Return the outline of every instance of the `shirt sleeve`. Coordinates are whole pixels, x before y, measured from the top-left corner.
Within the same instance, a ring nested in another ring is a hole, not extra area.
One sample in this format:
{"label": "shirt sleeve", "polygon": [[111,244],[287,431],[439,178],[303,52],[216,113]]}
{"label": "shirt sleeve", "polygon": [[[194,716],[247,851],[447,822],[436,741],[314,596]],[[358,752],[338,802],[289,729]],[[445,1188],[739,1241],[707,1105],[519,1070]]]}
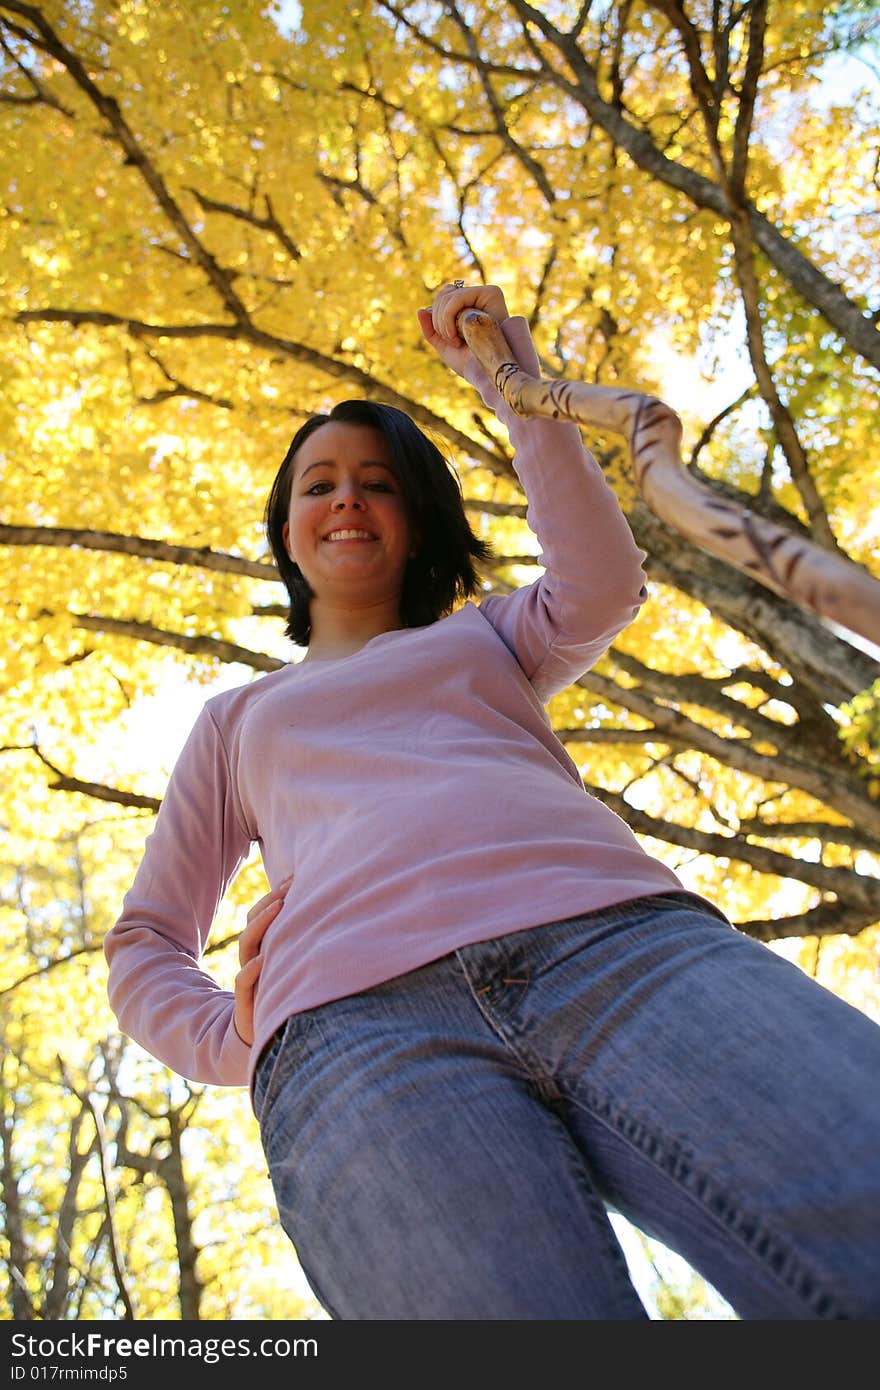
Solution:
{"label": "shirt sleeve", "polygon": [[109,967],[108,998],[122,1030],[170,1068],[193,1081],[226,1085],[246,1085],[250,1048],[238,1035],[233,1024],[234,994],[223,989],[199,964],[219,903],[250,849],[251,839],[235,799],[227,753],[214,718],[206,705],[197,719],[174,768],[134,882],[123,900],[121,915],[105,939],[105,954]]}
{"label": "shirt sleeve", "polygon": [[[533,583],[505,596],[489,595],[478,605],[517,659],[544,703],[591,667],[607,651],[615,636],[635,618],[646,596],[643,551],[638,548],[615,495],[593,456],[585,449],[578,425],[568,422],[519,416],[507,405],[478,363],[468,377],[507,430],[515,450],[514,467],[528,500],[527,521],[539,542],[544,573]],[[502,327],[516,361],[530,374],[540,375],[538,359],[525,318],[506,319]]]}

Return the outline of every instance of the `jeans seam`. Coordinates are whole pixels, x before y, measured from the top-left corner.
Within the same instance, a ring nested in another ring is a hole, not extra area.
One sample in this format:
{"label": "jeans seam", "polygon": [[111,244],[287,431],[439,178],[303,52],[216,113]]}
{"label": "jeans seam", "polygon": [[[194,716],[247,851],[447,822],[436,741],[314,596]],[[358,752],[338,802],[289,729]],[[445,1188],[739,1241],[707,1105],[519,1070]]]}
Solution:
{"label": "jeans seam", "polygon": [[[588,1163],[559,1111],[559,1102],[565,1099],[555,1080],[535,1054],[533,1064],[509,1034],[501,1021],[488,1006],[485,997],[486,989],[477,990],[470,976],[466,962],[457,951],[456,956],[462,969],[469,993],[483,1019],[523,1070],[528,1080],[537,1090],[540,1098],[557,1122],[557,1136],[566,1142],[566,1158],[579,1157],[578,1171],[573,1174],[591,1204],[597,1204],[604,1209],[607,1217],[607,1210],[597,1190],[585,1180],[583,1169]],[[634,1295],[638,1299],[629,1271],[626,1259],[619,1242],[611,1229],[610,1234],[610,1249],[613,1258],[617,1261]]]}
{"label": "jeans seam", "polygon": [[[736,1238],[749,1253],[758,1258],[799,1310],[806,1309],[822,1319],[840,1319],[848,1317],[834,1296],[823,1289],[821,1280],[804,1266],[799,1256],[789,1249],[784,1240],[766,1227],[758,1216],[752,1216],[725,1193],[721,1185],[686,1157],[679,1141],[668,1142],[657,1135],[655,1123],[650,1125],[628,1114],[609,1097],[602,1098],[589,1086],[573,1087],[566,1099],[605,1125],[674,1182],[683,1193],[697,1203],[717,1228]],[[577,1090],[583,1090],[586,1099],[579,1098]]]}
{"label": "jeans seam", "polygon": [[603,1234],[607,1235],[606,1248],[634,1299],[641,1304],[641,1300],[635,1288],[624,1252],[609,1221],[607,1208],[596,1186],[588,1179],[589,1167],[586,1157],[581,1152],[556,1104],[546,1106],[555,1121],[556,1138],[564,1144],[564,1155],[572,1173],[572,1178],[590,1207],[596,1210],[603,1222]]}

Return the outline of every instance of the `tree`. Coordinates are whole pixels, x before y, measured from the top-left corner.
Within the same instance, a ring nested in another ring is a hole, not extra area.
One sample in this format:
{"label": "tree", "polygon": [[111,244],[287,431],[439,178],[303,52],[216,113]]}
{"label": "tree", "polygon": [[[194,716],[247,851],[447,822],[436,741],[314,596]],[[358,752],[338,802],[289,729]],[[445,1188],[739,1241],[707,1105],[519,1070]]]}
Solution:
{"label": "tree", "polygon": [[[169,772],[109,746],[106,732],[182,669],[205,688],[224,669],[259,675],[295,655],[282,637],[282,595],[259,524],[264,499],[293,430],[305,415],[350,395],[384,399],[408,411],[455,456],[469,512],[499,556],[486,580],[500,590],[533,579],[538,561],[503,432],[419,344],[414,309],[455,276],[495,280],[530,319],[547,375],[639,388],[665,397],[684,419],[686,468],[719,495],[877,573],[875,406],[879,353],[876,236],[876,84],[856,91],[851,73],[875,53],[880,21],[869,7],[814,0],[498,3],[310,3],[298,25],[256,0],[225,4],[0,0],[0,111],[8,175],[0,231],[0,343],[5,502],[0,528],[2,578],[4,830],[10,845],[58,846],[84,820],[115,841],[119,877],[106,873],[96,897],[110,921]],[[790,954],[867,1009],[880,912],[880,813],[870,688],[880,675],[877,653],[685,540],[650,511],[634,487],[619,439],[588,436],[647,555],[650,601],[600,665],[552,702],[549,713],[591,791],[619,811],[653,851],[720,904],[743,930]],[[110,1105],[110,1078],[96,1049],[67,1081],[45,1061],[84,1145],[97,1141],[87,1095]],[[845,59],[850,77],[841,99],[821,85]],[[99,951],[89,951],[92,990],[101,986]],[[726,399],[706,390],[706,376],[730,382]]]}
{"label": "tree", "polygon": [[[266,626],[277,614],[277,589],[256,528],[258,504],[294,419],[345,392],[381,396],[405,407],[460,453],[470,504],[488,530],[500,511],[515,552],[528,548],[506,448],[467,395],[426,360],[413,331],[412,307],[463,262],[510,285],[533,319],[551,371],[657,384],[644,344],[649,332],[693,349],[741,311],[754,380],[712,419],[693,420],[690,468],[765,515],[870,565],[875,541],[854,496],[853,457],[864,457],[878,334],[866,311],[870,112],[863,97],[856,152],[832,189],[810,93],[826,59],[872,38],[876,19],[843,19],[829,5],[722,7],[609,4],[549,16],[518,1],[503,8],[378,4],[352,15],[333,5],[311,7],[308,30],[285,39],[259,6],[164,8],[161,18],[132,3],[85,22],[76,6],[4,4],[5,112],[12,158],[4,251],[10,496],[2,539],[17,638],[8,679],[26,681],[33,716],[55,703],[49,757],[65,787],[82,757],[86,715],[111,718],[137,686],[154,689],[164,669],[145,643],[265,669],[282,657]],[[623,496],[656,586],[653,604],[557,716],[590,785],[675,856],[699,854],[706,886],[723,892],[733,873],[751,885],[741,925],[763,938],[860,930],[876,922],[880,897],[873,870],[880,816],[862,767],[839,742],[840,708],[878,675],[873,656],[678,539],[630,496]],[[676,612],[702,639],[660,659],[665,612]],[[78,706],[59,721],[54,697],[60,665]],[[779,882],[798,885],[782,918],[763,907]],[[256,646],[245,650],[235,635],[253,612]],[[615,445],[594,442],[612,474],[621,466]],[[7,747],[34,741],[13,717]],[[829,245],[832,209],[850,221]],[[68,603],[59,603],[53,579],[60,561]],[[511,582],[513,554],[495,578]]]}
{"label": "tree", "polygon": [[[166,1071],[117,1034],[95,966],[114,899],[101,883],[108,852],[114,867],[132,864],[124,839],[106,826],[84,824],[79,833],[53,845],[42,859],[0,865],[0,888],[7,958],[0,990],[3,1050],[0,1065],[0,1199],[4,1217],[0,1239],[0,1316],[18,1320],[304,1318],[315,1315],[318,1305],[291,1280],[287,1240],[280,1229],[247,1095],[192,1086]],[[230,932],[226,931],[211,954],[218,974],[231,979]]]}

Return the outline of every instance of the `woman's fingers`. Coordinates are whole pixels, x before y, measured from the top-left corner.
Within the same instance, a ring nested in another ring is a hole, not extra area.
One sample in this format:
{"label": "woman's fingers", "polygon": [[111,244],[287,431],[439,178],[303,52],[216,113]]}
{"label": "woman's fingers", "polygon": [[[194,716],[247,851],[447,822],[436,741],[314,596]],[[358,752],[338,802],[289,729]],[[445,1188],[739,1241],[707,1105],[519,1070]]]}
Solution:
{"label": "woman's fingers", "polygon": [[247,924],[241,933],[238,941],[240,965],[244,965],[258,954],[263,937],[271,924],[277,916],[292,881],[292,875],[263,897],[248,911]]}
{"label": "woman's fingers", "polygon": [[500,322],[509,316],[503,293],[499,287],[492,285],[446,285],[436,294],[430,310],[435,331],[443,338],[457,346],[463,345],[457,330],[456,323],[458,316],[464,309],[472,307],[487,313]]}
{"label": "woman's fingers", "polygon": [[279,899],[283,899],[293,879],[292,873],[284,880],[266,894],[253,905],[248,913],[248,921],[255,914],[259,913],[264,907]]}
{"label": "woman's fingers", "polygon": [[470,351],[457,331],[457,320],[462,311],[471,307],[479,309],[501,322],[509,317],[503,293],[497,286],[487,285],[469,286],[456,284],[445,286],[438,291],[430,308],[418,309],[418,318],[423,336],[444,363],[460,375],[466,375],[471,356]]}
{"label": "woman's fingers", "polygon": [[261,971],[263,963],[263,957],[258,955],[253,958],[237,973],[235,981],[236,992],[240,991],[245,993],[252,988]]}
{"label": "woman's fingers", "polygon": [[241,1039],[249,1046],[253,1044],[254,1038],[253,1018],[254,1014],[254,991],[263,963],[263,958],[258,955],[248,961],[236,975],[234,990],[235,999],[234,1008],[234,1026]]}
{"label": "woman's fingers", "polygon": [[432,312],[430,308],[419,308],[417,311],[418,320],[423,334],[427,341],[433,345],[434,341],[439,337],[434,326]]}

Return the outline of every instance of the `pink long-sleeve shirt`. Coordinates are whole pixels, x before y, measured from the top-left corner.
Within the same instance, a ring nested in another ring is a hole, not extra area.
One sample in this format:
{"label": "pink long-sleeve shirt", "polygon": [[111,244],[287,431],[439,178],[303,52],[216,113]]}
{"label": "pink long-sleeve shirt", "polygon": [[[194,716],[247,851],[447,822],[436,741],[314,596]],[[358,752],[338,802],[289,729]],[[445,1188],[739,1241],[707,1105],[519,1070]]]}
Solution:
{"label": "pink long-sleeve shirt", "polygon": [[[509,431],[545,573],[510,596],[487,596],[426,627],[383,633],[348,658],[291,665],[207,700],[176,763],[137,874],[105,943],[110,1001],[123,1030],[172,1069],[195,1081],[246,1086],[264,1044],[290,1014],[371,987],[469,944],[637,897],[683,889],[675,873],[645,852],[623,820],[585,791],[575,765],[551,728],[543,703],[594,664],[644,600],[642,558],[618,504],[573,424],[515,417],[476,364],[470,379]],[[271,886],[294,874],[284,905],[262,941],[263,965],[255,1000],[253,1047],[242,1042],[233,1025],[233,998],[199,964],[219,903],[254,842],[258,842]],[[503,329],[520,364],[534,373],[538,364],[525,320],[509,319]]]}

